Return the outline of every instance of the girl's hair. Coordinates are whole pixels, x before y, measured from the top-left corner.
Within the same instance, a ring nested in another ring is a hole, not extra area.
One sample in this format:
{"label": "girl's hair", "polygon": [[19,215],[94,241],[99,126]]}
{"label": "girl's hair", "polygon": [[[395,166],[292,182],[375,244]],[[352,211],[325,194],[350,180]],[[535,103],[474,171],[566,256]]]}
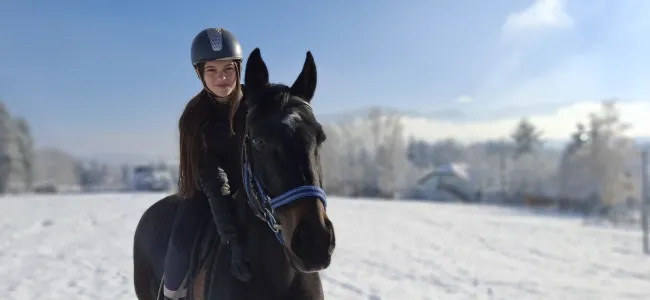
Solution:
{"label": "girl's hair", "polygon": [[[198,177],[198,166],[202,163],[202,159],[206,152],[206,138],[203,134],[202,131],[210,119],[214,118],[214,110],[211,101],[215,101],[213,97],[203,83],[204,89],[192,98],[187,104],[179,120],[179,139],[180,154],[179,177],[179,190],[177,194],[183,198],[187,199],[193,197],[197,189],[200,189]],[[236,67],[237,77],[235,89],[229,97],[229,127],[231,135],[235,135],[234,126],[234,117],[243,96],[240,77],[241,71],[241,61],[236,61]],[[197,69],[202,82],[203,74],[203,64],[198,64]]]}

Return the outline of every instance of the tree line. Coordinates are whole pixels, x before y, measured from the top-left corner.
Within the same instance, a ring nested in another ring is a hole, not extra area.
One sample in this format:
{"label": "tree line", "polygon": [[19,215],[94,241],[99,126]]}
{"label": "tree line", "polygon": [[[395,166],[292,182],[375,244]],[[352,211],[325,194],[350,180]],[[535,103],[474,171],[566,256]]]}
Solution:
{"label": "tree line", "polygon": [[[470,166],[470,173],[477,185],[484,191],[497,191],[505,198],[532,195],[557,199],[569,199],[574,202],[589,202],[609,205],[640,198],[640,146],[626,135],[631,126],[622,122],[615,100],[602,101],[600,109],[577,121],[575,131],[568,136],[569,141],[559,148],[547,147],[544,132],[527,118],[522,118],[507,138],[471,143],[463,143],[454,139],[453,135],[446,139],[435,141],[424,141],[407,137],[402,124],[402,115],[373,108],[365,117],[351,121],[323,124],[328,138],[320,151],[324,175],[324,186],[328,193],[341,196],[364,197],[399,198],[423,176],[437,167],[448,163],[463,162]],[[61,151],[52,149],[35,149],[29,126],[24,118],[11,116],[4,104],[0,100],[0,193],[32,191],[37,180],[58,185],[77,185],[82,190],[99,190],[116,189],[128,183],[130,166],[112,166],[96,162],[83,162]]]}
{"label": "tree line", "polygon": [[405,137],[401,116],[374,109],[363,120],[325,125],[327,139],[322,150],[321,157],[325,175],[324,186],[329,193],[344,196],[353,196],[395,198],[415,184],[417,179],[439,166],[447,163],[462,162],[469,164],[472,176],[483,190],[495,190],[505,197],[515,197],[534,196],[611,205],[640,198],[640,146],[626,135],[631,126],[622,122],[616,100],[606,100],[601,103],[600,109],[591,113],[582,120],[576,120],[576,130],[567,137],[569,141],[560,147],[550,147],[545,144],[543,129],[538,128],[527,118],[522,118],[507,138],[466,144],[450,138],[437,141],[424,141]]}

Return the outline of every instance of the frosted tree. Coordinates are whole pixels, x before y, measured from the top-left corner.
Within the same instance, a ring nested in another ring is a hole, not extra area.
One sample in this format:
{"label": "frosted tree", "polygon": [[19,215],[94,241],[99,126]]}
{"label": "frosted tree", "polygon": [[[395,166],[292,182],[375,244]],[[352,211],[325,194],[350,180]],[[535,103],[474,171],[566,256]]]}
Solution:
{"label": "frosted tree", "polygon": [[474,144],[467,147],[466,153],[467,161],[473,168],[477,174],[475,176],[477,181],[479,181],[483,187],[488,187],[494,190],[498,189],[504,197],[510,186],[510,178],[509,169],[511,165],[510,160],[514,151],[514,145],[506,140],[489,140],[484,142]]}
{"label": "frosted tree", "polygon": [[430,155],[433,165],[436,166],[449,163],[458,162],[466,159],[465,150],[463,146],[459,142],[452,138],[449,138],[434,142],[431,146],[430,151],[431,151]]}
{"label": "frosted tree", "polygon": [[[585,177],[577,174],[584,172],[584,163],[574,155],[586,144],[588,137],[584,124],[578,121],[575,132],[571,134],[569,143],[564,147],[560,161],[560,165],[558,169],[557,183],[559,186],[558,190],[559,194],[558,196],[567,198],[573,195],[575,198],[576,194],[572,190],[577,188],[575,178],[583,178]],[[585,195],[576,197],[578,198],[587,197]],[[584,184],[578,184],[579,186]]]}
{"label": "frosted tree", "polygon": [[522,155],[529,153],[533,153],[537,152],[542,145],[541,137],[543,133],[537,129],[527,118],[523,118],[517,125],[514,131],[512,132],[511,137],[514,143],[515,147],[513,155],[515,159]]}
{"label": "frosted tree", "polygon": [[128,188],[132,187],[131,186],[131,175],[132,167],[128,164],[121,164],[120,169],[121,174],[120,179],[121,184],[125,187]]}
{"label": "frosted tree", "polygon": [[582,133],[580,129],[574,135],[574,142],[567,147],[562,165],[564,192],[566,197],[577,200],[591,202],[590,206],[600,206],[609,207],[633,197],[638,197],[639,188],[633,175],[630,163],[634,157],[638,157],[638,152],[635,148],[632,140],[625,135],[630,126],[620,120],[620,113],[614,100],[602,101],[600,111],[591,113],[588,118],[588,129]]}
{"label": "frosted tree", "polygon": [[370,141],[370,147],[373,149],[377,149],[381,145],[383,138],[385,129],[391,130],[386,127],[386,123],[391,123],[390,117],[383,114],[380,108],[373,108],[369,113],[367,119],[370,129],[369,135]]}
{"label": "frosted tree", "polygon": [[13,167],[12,163],[16,155],[15,142],[14,137],[15,129],[13,121],[3,101],[0,101],[0,194],[6,193],[10,185],[11,175],[13,171]]}
{"label": "frosted tree", "polygon": [[367,120],[369,129],[369,133],[367,137],[370,140],[368,149],[365,153],[366,157],[361,161],[367,164],[364,167],[365,171],[364,180],[366,184],[365,190],[378,196],[392,198],[402,189],[404,188],[406,183],[412,181],[413,174],[407,154],[407,146],[402,123],[401,116],[391,113],[385,113],[378,109],[373,109],[368,115]]}
{"label": "frosted tree", "polygon": [[611,205],[624,200],[630,195],[632,186],[629,181],[629,172],[626,161],[628,157],[636,152],[631,139],[625,136],[626,132],[630,127],[630,125],[621,121],[620,117],[620,113],[614,101],[602,101],[601,112],[590,114],[590,123],[591,127],[589,133],[591,144],[588,155],[589,159],[589,163],[595,176],[597,176],[596,181],[600,183],[599,195],[603,205]]}
{"label": "frosted tree", "polygon": [[408,159],[413,166],[425,169],[449,163],[461,161],[466,159],[464,147],[458,142],[452,138],[449,138],[431,143],[424,141],[411,139],[409,142],[406,150]]}
{"label": "frosted tree", "polygon": [[109,176],[109,170],[108,165],[104,164],[94,161],[89,163],[77,162],[76,167],[77,173],[79,177],[79,182],[82,188],[89,190],[94,190],[101,189],[105,183],[107,183]]}
{"label": "frosted tree", "polygon": [[325,125],[324,128],[327,138],[321,149],[321,163],[323,167],[324,179],[324,185],[327,191],[341,195],[357,195],[368,178],[366,175],[368,165],[367,161],[363,160],[367,145],[364,145],[363,141],[356,133],[355,128],[350,128],[353,124],[342,123],[344,124],[333,124]]}
{"label": "frosted tree", "polygon": [[34,163],[35,157],[34,152],[33,139],[31,135],[31,131],[28,122],[23,118],[17,118],[15,122],[16,126],[16,143],[20,152],[20,161],[18,162],[21,166],[21,176],[26,190],[31,190],[34,182]]}
{"label": "frosted tree", "polygon": [[336,130],[336,129],[330,126],[323,126],[326,135],[326,139],[321,148],[320,153],[321,164],[323,167],[323,184],[326,191],[333,193],[339,194],[341,193],[342,183],[341,181],[344,176],[342,168],[342,158],[340,152],[344,146],[340,135]]}
{"label": "frosted tree", "polygon": [[327,135],[327,139],[322,148],[321,156],[324,175],[324,184],[329,191],[339,194],[353,196],[371,196],[394,197],[397,192],[403,188],[406,181],[413,177],[412,169],[407,157],[407,147],[400,117],[395,114],[385,114],[381,109],[373,109],[365,117],[346,122],[325,125],[324,129]]}
{"label": "frosted tree", "polygon": [[543,189],[543,183],[550,174],[542,174],[545,165],[539,156],[539,151],[543,145],[541,140],[542,132],[535,127],[527,118],[522,118],[510,136],[514,145],[512,153],[514,162],[510,171],[510,175],[512,179],[510,183],[514,193],[521,195],[524,194],[541,194]]}
{"label": "frosted tree", "polygon": [[431,156],[431,151],[432,151],[430,143],[425,141],[417,140],[411,138],[408,143],[407,150],[407,157],[410,162],[415,166],[421,168],[428,168],[432,166],[433,162]]}
{"label": "frosted tree", "polygon": [[410,164],[407,157],[407,149],[404,137],[403,128],[400,117],[393,117],[388,119],[383,123],[384,135],[382,143],[376,148],[375,163],[377,167],[378,176],[378,188],[382,195],[391,198],[395,197],[398,191],[405,186],[410,170],[409,171]]}

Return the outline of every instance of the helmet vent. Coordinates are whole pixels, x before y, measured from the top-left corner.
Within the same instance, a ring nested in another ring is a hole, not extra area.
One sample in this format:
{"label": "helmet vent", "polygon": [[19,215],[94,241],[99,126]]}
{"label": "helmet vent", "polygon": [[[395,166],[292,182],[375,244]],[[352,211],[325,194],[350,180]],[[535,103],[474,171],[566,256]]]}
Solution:
{"label": "helmet vent", "polygon": [[221,51],[223,48],[223,43],[222,32],[221,28],[211,28],[207,30],[207,34],[211,45],[212,50],[216,52]]}

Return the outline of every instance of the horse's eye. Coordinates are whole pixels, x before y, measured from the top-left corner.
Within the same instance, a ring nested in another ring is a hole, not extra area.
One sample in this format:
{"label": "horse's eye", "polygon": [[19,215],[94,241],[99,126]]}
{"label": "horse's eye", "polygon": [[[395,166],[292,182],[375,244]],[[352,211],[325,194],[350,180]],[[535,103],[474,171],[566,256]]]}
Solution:
{"label": "horse's eye", "polygon": [[258,138],[256,138],[252,139],[252,141],[253,145],[258,146],[264,145],[265,143],[266,142],[262,139]]}

